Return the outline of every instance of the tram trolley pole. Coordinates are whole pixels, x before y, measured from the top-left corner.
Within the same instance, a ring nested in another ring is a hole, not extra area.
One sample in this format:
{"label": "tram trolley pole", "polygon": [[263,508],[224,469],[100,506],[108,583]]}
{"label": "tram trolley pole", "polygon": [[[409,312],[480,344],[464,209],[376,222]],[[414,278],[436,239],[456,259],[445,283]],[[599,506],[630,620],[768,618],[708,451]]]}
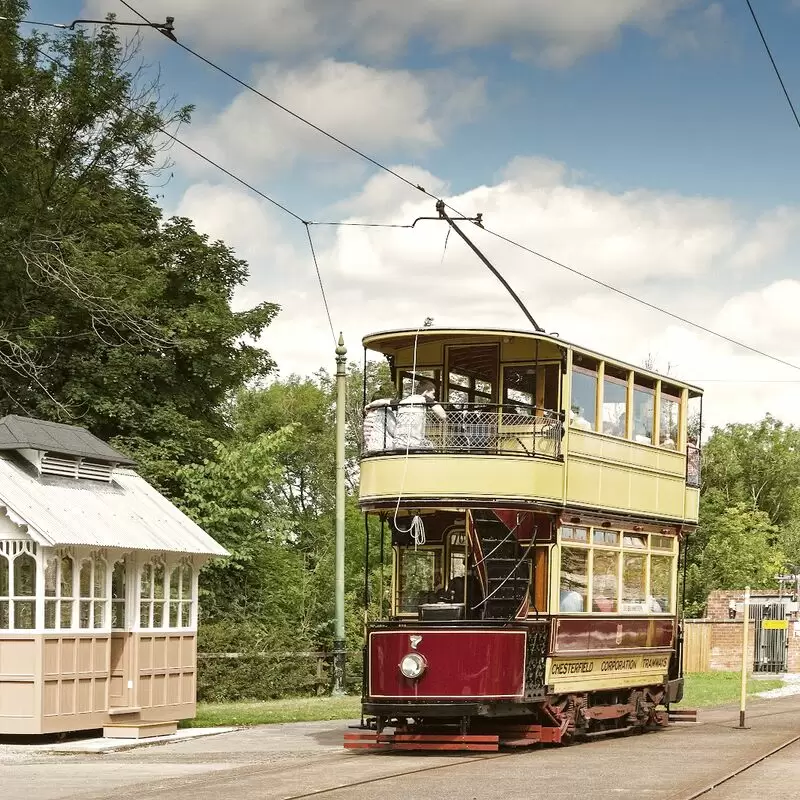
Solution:
{"label": "tram trolley pole", "polygon": [[740,704],[739,723],[738,729],[746,729],[745,721],[746,715],[747,682],[748,650],[749,616],[750,600],[750,588],[748,585],[745,590],[743,609],[742,663]]}
{"label": "tram trolley pole", "polygon": [[335,537],[335,622],[332,695],[345,695],[345,676],[346,654],[344,599],[345,514],[345,418],[346,396],[346,349],[341,332],[336,349],[336,386],[337,390],[336,413],[336,454]]}

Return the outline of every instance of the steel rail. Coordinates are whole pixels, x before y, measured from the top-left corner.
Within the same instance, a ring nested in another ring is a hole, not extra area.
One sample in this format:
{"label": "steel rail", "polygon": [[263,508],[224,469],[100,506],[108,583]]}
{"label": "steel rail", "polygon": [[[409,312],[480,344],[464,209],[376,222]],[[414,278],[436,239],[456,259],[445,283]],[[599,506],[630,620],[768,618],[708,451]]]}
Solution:
{"label": "steel rail", "polygon": [[773,748],[736,769],[705,785],[689,794],[685,794],[683,790],[679,793],[670,796],[667,800],[696,800],[717,788],[733,780],[742,774],[780,752],[786,748],[800,741],[800,735],[796,735],[776,747]]}

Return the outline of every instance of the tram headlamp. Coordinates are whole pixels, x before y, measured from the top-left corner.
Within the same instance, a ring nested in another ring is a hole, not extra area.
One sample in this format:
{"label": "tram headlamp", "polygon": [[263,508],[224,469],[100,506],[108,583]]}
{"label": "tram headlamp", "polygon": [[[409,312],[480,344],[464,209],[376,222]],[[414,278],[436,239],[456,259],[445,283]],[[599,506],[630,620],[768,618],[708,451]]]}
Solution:
{"label": "tram headlamp", "polygon": [[401,660],[399,667],[403,676],[409,679],[418,679],[424,672],[427,667],[427,663],[424,657],[418,653],[410,653]]}

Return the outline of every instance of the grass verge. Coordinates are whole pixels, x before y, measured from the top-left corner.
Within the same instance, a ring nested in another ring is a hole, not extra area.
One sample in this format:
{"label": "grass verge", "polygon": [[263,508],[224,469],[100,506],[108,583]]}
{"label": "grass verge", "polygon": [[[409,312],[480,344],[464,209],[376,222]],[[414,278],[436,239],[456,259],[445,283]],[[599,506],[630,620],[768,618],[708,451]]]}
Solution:
{"label": "grass verge", "polygon": [[342,697],[321,697],[291,698],[259,702],[207,703],[198,703],[196,718],[181,723],[182,727],[246,726],[265,724],[308,721],[318,721],[348,719],[358,719],[360,715],[360,697],[355,694]]}
{"label": "grass verge", "polygon": [[[741,672],[711,672],[707,673],[688,673],[685,677],[685,691],[682,704],[691,707],[707,707],[723,705],[738,702],[740,697],[741,677]],[[747,686],[748,696],[772,689],[781,687],[783,683],[779,680],[765,679],[766,680],[749,678]]]}
{"label": "grass verge", "polygon": [[[360,716],[360,697],[355,694],[342,697],[291,698],[260,702],[198,703],[196,719],[183,721],[181,727],[247,726],[290,722],[356,719]],[[740,672],[712,672],[708,673],[691,673],[686,675],[685,693],[682,704],[691,707],[711,707],[738,702],[740,689]],[[758,680],[748,679],[748,696],[782,686],[782,682],[778,680]]]}

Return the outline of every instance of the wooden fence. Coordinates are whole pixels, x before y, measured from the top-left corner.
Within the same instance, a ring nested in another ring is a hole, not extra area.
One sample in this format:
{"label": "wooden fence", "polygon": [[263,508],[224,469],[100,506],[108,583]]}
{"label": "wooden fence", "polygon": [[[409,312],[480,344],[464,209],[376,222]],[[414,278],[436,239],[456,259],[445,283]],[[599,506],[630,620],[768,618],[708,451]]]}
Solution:
{"label": "wooden fence", "polygon": [[684,620],[684,649],[683,654],[684,672],[708,672],[711,668],[711,658],[712,622]]}

